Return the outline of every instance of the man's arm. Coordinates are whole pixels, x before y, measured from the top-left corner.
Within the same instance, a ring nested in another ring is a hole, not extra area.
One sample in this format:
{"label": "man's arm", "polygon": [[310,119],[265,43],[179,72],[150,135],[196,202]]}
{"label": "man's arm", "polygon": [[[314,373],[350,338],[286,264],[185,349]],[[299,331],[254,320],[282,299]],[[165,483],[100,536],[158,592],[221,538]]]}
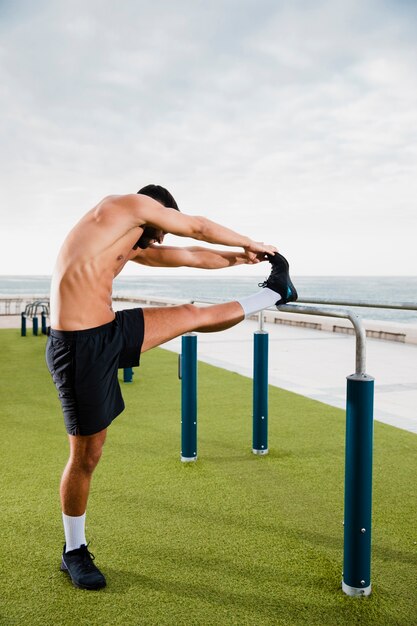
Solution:
{"label": "man's arm", "polygon": [[236,251],[227,251],[198,247],[188,247],[182,248],[176,247],[155,245],[150,247],[145,250],[138,250],[135,256],[129,259],[143,265],[155,267],[189,267],[207,269],[219,269],[244,264],[254,264],[264,260],[264,253],[254,254]]}
{"label": "man's arm", "polygon": [[101,210],[124,216],[126,221],[130,228],[145,225],[160,229],[166,233],[187,237],[212,243],[235,247],[241,247],[252,253],[256,254],[261,252],[271,254],[277,251],[275,247],[256,242],[245,236],[239,234],[204,217],[187,215],[169,208],[164,207],[153,199],[141,194],[130,194],[123,196],[113,196],[103,203]]}

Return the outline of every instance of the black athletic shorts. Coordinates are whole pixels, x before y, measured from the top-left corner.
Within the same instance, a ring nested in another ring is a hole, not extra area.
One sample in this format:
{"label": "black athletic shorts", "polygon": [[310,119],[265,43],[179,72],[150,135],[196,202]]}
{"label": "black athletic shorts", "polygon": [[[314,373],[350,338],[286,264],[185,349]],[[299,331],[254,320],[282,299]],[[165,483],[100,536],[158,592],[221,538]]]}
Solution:
{"label": "black athletic shorts", "polygon": [[51,329],[46,348],[46,361],[56,387],[62,406],[65,424],[68,434],[75,435],[92,435],[106,428],[125,408],[118,379],[118,368],[139,366],[141,349],[144,335],[144,322],[142,309],[136,308],[117,312],[114,321],[98,327],[79,331],[63,331]]}

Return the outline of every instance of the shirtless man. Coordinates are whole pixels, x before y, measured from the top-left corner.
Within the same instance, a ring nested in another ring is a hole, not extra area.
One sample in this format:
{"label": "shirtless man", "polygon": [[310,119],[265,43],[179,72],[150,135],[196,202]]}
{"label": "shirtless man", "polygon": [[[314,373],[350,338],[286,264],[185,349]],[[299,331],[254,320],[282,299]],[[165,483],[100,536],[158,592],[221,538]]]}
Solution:
{"label": "shirtless man", "polygon": [[[289,276],[288,264],[273,246],[254,241],[203,217],[190,216],[180,212],[174,199],[165,188],[149,184],[136,194],[107,197],[85,215],[68,234],[58,256],[51,284],[51,329],[46,348],[47,364],[59,393],[69,440],[70,456],[62,477],[60,491],[65,537],[61,569],[69,574],[75,586],[86,589],[99,589],[106,585],[106,579],[93,563],[85,536],[85,515],[92,474],[101,456],[107,428],[115,417],[123,411],[124,405],[118,381],[118,368],[138,366],[141,353],[189,331],[212,332],[226,329],[242,321],[245,317],[270,306],[296,300],[297,294]],[[267,260],[272,264],[272,271],[262,290],[254,295],[227,303],[201,308],[188,304],[176,306],[126,310],[115,313],[112,308],[112,282],[129,260],[150,267],[192,267],[214,269],[245,264],[253,264]],[[241,249],[228,251],[199,247],[180,248],[160,245],[166,233]]]}

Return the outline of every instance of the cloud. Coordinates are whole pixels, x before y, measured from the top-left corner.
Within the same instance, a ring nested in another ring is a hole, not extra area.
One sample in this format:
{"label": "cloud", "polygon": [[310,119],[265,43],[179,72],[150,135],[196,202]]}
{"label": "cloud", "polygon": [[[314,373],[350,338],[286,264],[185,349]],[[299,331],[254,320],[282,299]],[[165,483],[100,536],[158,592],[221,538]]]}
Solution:
{"label": "cloud", "polygon": [[[415,5],[406,2],[274,1],[155,2],[127,1],[116,6],[111,0],[67,3],[45,0],[38,3],[4,2],[0,11],[0,115],[3,141],[0,150],[3,197],[2,218],[4,238],[0,259],[0,273],[33,271],[48,273],[59,243],[73,222],[104,195],[134,191],[147,182],[160,182],[171,188],[186,211],[203,214],[262,240],[270,237],[295,258],[298,273],[416,273],[417,264],[408,251],[415,228],[417,95]],[[10,262],[9,242],[22,235],[22,220],[33,223],[28,241],[39,240],[41,250],[35,259]],[[395,267],[382,256],[388,243],[396,251]],[[45,222],[55,244],[46,246]]]}

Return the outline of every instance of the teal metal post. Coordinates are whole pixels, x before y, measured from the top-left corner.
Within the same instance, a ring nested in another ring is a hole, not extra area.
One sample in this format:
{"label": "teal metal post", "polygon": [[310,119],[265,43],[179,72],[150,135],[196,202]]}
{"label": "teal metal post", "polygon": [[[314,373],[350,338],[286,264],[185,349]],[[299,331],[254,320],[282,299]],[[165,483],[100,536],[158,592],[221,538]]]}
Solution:
{"label": "teal metal post", "polygon": [[181,412],[181,462],[192,462],[197,460],[197,336],[192,333],[182,336],[182,343],[180,375],[181,381],[181,399],[182,403]]}
{"label": "teal metal post", "polygon": [[374,379],[368,375],[356,373],[347,378],[346,442],[345,473],[344,537],[344,558],[342,588],[347,595],[354,596],[368,596],[371,592],[371,521],[372,497],[373,418]]}
{"label": "teal metal post", "polygon": [[38,334],[38,318],[35,314],[35,316],[33,316],[33,335],[37,336]]}
{"label": "teal metal post", "polygon": [[264,455],[268,454],[268,339],[269,337],[267,332],[262,330],[254,332],[254,348],[253,371],[253,433],[252,450],[255,455]]}
{"label": "teal metal post", "polygon": [[123,382],[126,383],[132,383],[133,381],[133,370],[130,366],[129,368],[124,368],[123,373]]}
{"label": "teal metal post", "polygon": [[42,334],[46,335],[47,334],[46,315],[43,311],[41,314],[41,330]]}
{"label": "teal metal post", "polygon": [[21,314],[21,336],[24,337],[26,336],[26,315],[23,311]]}

